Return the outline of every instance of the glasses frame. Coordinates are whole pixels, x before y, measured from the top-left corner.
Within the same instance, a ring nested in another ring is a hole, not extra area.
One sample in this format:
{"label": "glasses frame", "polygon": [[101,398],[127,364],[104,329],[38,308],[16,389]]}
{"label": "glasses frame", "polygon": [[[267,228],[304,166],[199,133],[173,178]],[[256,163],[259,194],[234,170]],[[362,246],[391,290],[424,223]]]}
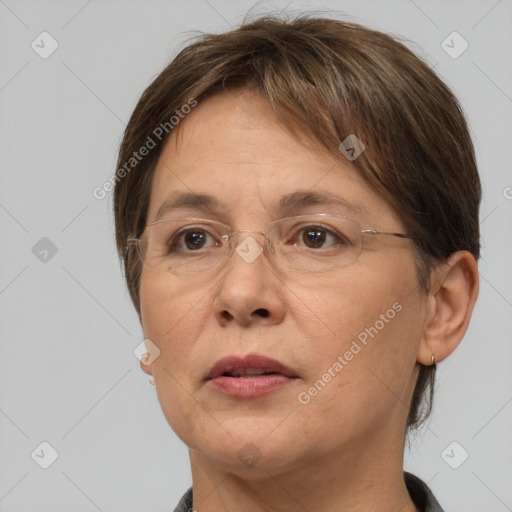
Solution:
{"label": "glasses frame", "polygon": [[[126,250],[130,250],[133,246],[136,248],[142,265],[155,272],[178,275],[193,275],[202,274],[217,269],[224,263],[229,260],[233,253],[234,248],[231,240],[237,233],[254,233],[263,235],[265,240],[265,246],[270,254],[274,254],[275,250],[269,235],[275,225],[283,221],[315,217],[336,217],[346,219],[359,225],[358,221],[347,216],[338,214],[320,213],[316,214],[306,214],[295,216],[280,218],[270,223],[267,232],[252,230],[239,230],[233,231],[231,226],[218,221],[194,217],[184,217],[183,220],[219,225],[229,229],[229,233],[221,236],[221,239],[228,242],[229,251],[225,251],[225,257],[215,266],[207,270],[199,272],[174,272],[170,270],[163,271],[157,270],[147,265],[144,261],[140,244],[146,230],[152,226],[162,223],[167,222],[172,219],[165,219],[153,222],[146,226],[140,237],[131,236],[127,238],[126,245]],[[404,233],[381,231],[373,229],[365,229],[360,231],[362,235],[368,235],[373,236],[377,235],[388,236],[404,239],[415,240],[416,238],[408,234]],[[305,270],[304,271],[279,267],[285,270],[296,272],[309,272]],[[345,267],[341,266],[328,270],[330,271]],[[319,273],[323,271],[312,271],[315,273]],[[354,263],[360,257],[358,256]]]}

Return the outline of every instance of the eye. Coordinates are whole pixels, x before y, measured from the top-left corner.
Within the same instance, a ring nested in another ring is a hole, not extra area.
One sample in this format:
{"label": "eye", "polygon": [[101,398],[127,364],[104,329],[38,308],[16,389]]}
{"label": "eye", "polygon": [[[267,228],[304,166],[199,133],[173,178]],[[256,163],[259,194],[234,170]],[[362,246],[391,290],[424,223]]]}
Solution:
{"label": "eye", "polygon": [[323,226],[315,226],[306,226],[299,229],[298,234],[296,234],[293,240],[293,245],[298,246],[303,246],[310,249],[317,249],[328,248],[337,245],[348,245],[348,241],[342,236],[337,234]]}
{"label": "eye", "polygon": [[169,243],[169,252],[175,252],[180,251],[191,252],[210,247],[218,247],[222,245],[221,243],[216,241],[213,236],[203,229],[195,227],[191,227],[183,230],[175,235]]}

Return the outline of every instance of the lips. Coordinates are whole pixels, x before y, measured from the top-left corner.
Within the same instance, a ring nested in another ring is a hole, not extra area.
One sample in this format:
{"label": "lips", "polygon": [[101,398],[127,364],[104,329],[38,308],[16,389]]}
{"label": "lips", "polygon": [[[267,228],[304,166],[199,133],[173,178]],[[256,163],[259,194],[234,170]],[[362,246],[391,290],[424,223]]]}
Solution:
{"label": "lips", "polygon": [[219,360],[211,369],[206,378],[206,385],[212,390],[235,399],[253,399],[267,395],[280,389],[284,389],[296,382],[299,377],[292,369],[271,358],[256,354],[251,354],[244,357],[231,356]]}
{"label": "lips", "polygon": [[298,375],[290,368],[276,360],[259,354],[250,354],[244,357],[232,356],[223,358],[216,362],[209,372],[206,378],[208,380],[214,379],[223,376],[243,378],[253,377],[256,378],[261,375],[275,374],[284,376],[290,378],[298,378]]}

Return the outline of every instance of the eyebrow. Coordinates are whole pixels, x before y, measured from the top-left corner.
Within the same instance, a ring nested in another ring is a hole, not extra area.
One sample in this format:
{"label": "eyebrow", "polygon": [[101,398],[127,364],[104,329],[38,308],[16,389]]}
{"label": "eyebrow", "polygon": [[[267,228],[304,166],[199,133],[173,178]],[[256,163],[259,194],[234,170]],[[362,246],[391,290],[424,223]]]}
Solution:
{"label": "eyebrow", "polygon": [[[352,202],[331,192],[327,191],[298,190],[292,193],[282,196],[279,201],[277,207],[271,208],[272,213],[278,215],[295,213],[308,206],[337,207],[355,214],[368,214],[368,209],[359,203]],[[172,196],[164,201],[160,206],[155,216],[155,222],[166,214],[179,209],[193,209],[204,212],[208,212],[217,214],[226,207],[212,195],[188,192],[175,192]]]}

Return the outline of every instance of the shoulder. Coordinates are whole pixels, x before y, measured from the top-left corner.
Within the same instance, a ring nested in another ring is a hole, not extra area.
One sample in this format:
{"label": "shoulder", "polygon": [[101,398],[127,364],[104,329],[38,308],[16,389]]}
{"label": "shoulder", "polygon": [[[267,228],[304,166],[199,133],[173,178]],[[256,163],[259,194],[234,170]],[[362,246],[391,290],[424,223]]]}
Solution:
{"label": "shoulder", "polygon": [[422,512],[443,512],[442,508],[430,489],[421,479],[410,473],[404,472],[404,479],[411,498],[418,509]]}
{"label": "shoulder", "polygon": [[177,506],[174,510],[174,512],[196,512],[193,508],[193,490],[191,486],[182,497],[179,502]]}

